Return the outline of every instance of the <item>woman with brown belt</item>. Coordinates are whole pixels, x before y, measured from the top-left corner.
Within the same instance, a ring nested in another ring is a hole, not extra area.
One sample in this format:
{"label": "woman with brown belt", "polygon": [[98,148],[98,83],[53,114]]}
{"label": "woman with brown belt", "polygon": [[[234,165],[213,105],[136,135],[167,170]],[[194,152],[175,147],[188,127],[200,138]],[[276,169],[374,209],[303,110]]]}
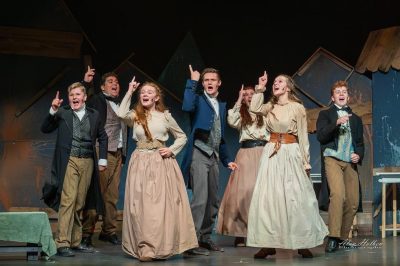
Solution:
{"label": "woman with brown belt", "polygon": [[227,121],[230,126],[239,130],[241,147],[237,153],[235,161],[238,166],[236,170],[231,173],[219,210],[218,217],[217,232],[224,235],[235,236],[235,246],[244,246],[247,232],[248,213],[256,179],[260,160],[264,145],[266,144],[269,135],[266,128],[263,116],[254,114],[249,112],[249,106],[253,95],[255,91],[254,87],[248,86],[246,87],[242,86],[237,102],[232,109],[228,110],[228,116]]}
{"label": "woman with brown belt", "polygon": [[250,207],[249,216],[247,245],[263,248],[253,256],[257,258],[263,258],[276,253],[275,248],[290,249],[298,249],[298,254],[305,258],[314,257],[309,249],[321,245],[328,232],[327,228],[319,213],[317,201],[311,180],[307,175],[311,168],[309,161],[309,146],[305,108],[294,94],[294,81],[288,75],[280,75],[276,77],[272,87],[273,96],[268,103],[263,104],[263,95],[267,81],[267,75],[264,71],[264,75],[259,78],[259,83],[250,105],[250,111],[265,116],[267,129],[271,134],[270,139],[264,149]]}

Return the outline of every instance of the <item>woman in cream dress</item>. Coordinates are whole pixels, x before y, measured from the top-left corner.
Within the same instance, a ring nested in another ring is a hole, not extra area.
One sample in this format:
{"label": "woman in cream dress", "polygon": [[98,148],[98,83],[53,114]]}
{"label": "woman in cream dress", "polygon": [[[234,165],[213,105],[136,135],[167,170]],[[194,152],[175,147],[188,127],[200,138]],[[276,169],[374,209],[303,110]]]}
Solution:
{"label": "woman in cream dress", "polygon": [[[137,141],[135,150],[131,156],[127,174],[124,205],[122,236],[122,248],[124,252],[142,261],[149,261],[155,259],[164,259],[198,246],[195,230],[188,199],[181,171],[174,156],[183,148],[187,140],[186,136],[169,112],[165,108],[162,101],[160,88],[154,83],[144,83],[139,90],[139,100],[134,109],[129,111],[132,95],[139,84],[133,79],[117,113],[129,126],[133,127],[133,139]],[[169,132],[176,138],[174,142],[170,147],[165,147]]]}
{"label": "woman in cream dress", "polygon": [[273,97],[267,104],[263,104],[263,95],[267,81],[267,75],[264,71],[264,75],[259,78],[259,83],[249,109],[256,114],[262,114],[266,116],[267,129],[270,133],[270,139],[264,149],[249,212],[249,218],[247,246],[264,247],[253,257],[263,258],[276,253],[275,248],[292,249],[298,249],[298,253],[306,258],[314,257],[309,249],[322,244],[325,237],[328,233],[328,229],[320,215],[316,198],[312,183],[308,175],[311,168],[309,161],[309,144],[307,132],[307,123],[305,109],[293,93],[294,85],[292,78],[286,75],[277,76],[272,87]]}
{"label": "woman in cream dress", "polygon": [[218,217],[217,232],[224,235],[235,236],[235,246],[244,246],[247,233],[248,212],[257,175],[259,163],[264,146],[267,142],[268,134],[263,116],[254,114],[249,112],[249,107],[255,88],[250,86],[244,87],[242,85],[237,102],[232,109],[228,110],[228,116],[227,121],[230,126],[239,130],[241,147],[237,153],[235,161],[239,168],[232,172],[229,179],[219,210]]}

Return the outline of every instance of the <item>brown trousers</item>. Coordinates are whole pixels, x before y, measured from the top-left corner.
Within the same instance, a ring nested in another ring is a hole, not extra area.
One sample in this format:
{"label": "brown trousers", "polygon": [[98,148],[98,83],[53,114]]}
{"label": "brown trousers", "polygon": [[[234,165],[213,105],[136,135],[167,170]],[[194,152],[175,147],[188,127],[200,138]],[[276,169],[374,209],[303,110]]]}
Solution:
{"label": "brown trousers", "polygon": [[352,163],[344,162],[332,157],[324,157],[326,175],[330,193],[330,200],[328,212],[329,222],[329,236],[334,237],[339,237],[342,239],[347,239],[355,216],[359,205],[359,183],[357,171]]}
{"label": "brown trousers", "polygon": [[58,220],[57,237],[55,240],[57,248],[62,247],[75,247],[80,244],[82,235],[82,226],[79,215],[84,206],[87,192],[90,185],[94,165],[93,158],[84,158],[70,157],[66,170],[61,196],[60,205],[58,213]]}
{"label": "brown trousers", "polygon": [[[122,152],[120,149],[115,152],[108,152],[107,157],[107,169],[99,173],[100,177],[100,185],[102,196],[104,203],[104,214],[102,217],[103,222],[102,225],[102,234],[111,235],[115,234],[117,229],[117,203],[119,196],[119,191],[120,177],[122,166]],[[97,213],[95,209],[91,209],[83,212],[83,236],[86,237],[90,236],[93,234],[98,217]]]}

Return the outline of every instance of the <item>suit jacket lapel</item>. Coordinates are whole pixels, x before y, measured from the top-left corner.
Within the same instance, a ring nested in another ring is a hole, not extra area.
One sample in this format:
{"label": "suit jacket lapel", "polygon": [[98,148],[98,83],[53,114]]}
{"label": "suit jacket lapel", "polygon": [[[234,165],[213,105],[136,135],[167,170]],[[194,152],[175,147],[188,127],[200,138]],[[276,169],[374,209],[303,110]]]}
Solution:
{"label": "suit jacket lapel", "polygon": [[65,119],[67,126],[71,132],[72,134],[73,130],[73,110],[70,108],[71,109],[67,109],[65,113]]}
{"label": "suit jacket lapel", "polygon": [[90,127],[91,136],[95,136],[95,118],[92,111],[91,111],[86,108],[86,111],[89,119]]}

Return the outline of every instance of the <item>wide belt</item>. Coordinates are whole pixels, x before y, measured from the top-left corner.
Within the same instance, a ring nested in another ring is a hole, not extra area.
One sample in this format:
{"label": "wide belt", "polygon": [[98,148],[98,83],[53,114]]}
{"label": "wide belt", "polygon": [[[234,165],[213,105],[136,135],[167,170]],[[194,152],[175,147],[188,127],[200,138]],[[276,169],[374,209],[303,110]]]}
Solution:
{"label": "wide belt", "polygon": [[141,140],[136,143],[136,148],[138,149],[149,150],[153,150],[158,149],[162,147],[165,147],[165,143],[156,139],[154,140],[149,141],[145,140]]}
{"label": "wide belt", "polygon": [[274,154],[278,153],[276,152],[281,148],[281,144],[289,144],[296,143],[298,142],[297,138],[298,137],[294,135],[289,133],[277,133],[273,132],[270,134],[270,138],[269,142],[275,143],[274,149],[270,156],[269,155],[270,159]]}
{"label": "wide belt", "polygon": [[241,148],[251,148],[259,146],[266,146],[264,145],[268,142],[264,140],[246,140],[241,142]]}

